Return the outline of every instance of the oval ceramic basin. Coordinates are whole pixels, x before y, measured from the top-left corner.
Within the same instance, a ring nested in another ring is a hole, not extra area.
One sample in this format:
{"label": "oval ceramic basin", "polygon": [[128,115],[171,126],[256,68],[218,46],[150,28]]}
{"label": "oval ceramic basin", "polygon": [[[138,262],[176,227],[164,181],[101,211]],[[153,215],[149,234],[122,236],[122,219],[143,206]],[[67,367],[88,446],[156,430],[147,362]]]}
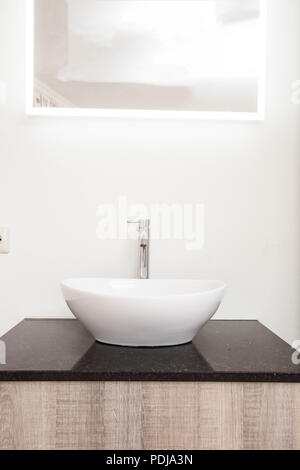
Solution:
{"label": "oval ceramic basin", "polygon": [[155,279],[144,280],[134,279],[116,279],[85,278],[81,279],[70,279],[62,281],[62,291],[68,306],[77,319],[81,321],[97,341],[112,344],[126,346],[166,346],[186,343],[191,341],[199,329],[214,315],[218,308],[225,292],[225,283],[218,281],[203,280]]}

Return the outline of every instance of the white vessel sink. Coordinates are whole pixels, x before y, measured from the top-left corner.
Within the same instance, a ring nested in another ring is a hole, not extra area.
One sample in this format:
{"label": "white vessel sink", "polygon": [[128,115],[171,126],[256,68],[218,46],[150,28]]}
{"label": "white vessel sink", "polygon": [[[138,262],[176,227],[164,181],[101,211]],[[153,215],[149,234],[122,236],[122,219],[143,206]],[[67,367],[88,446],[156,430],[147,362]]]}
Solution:
{"label": "white vessel sink", "polygon": [[81,321],[98,342],[126,346],[166,346],[186,343],[192,340],[199,329],[214,315],[218,308],[225,292],[225,283],[218,281],[203,280],[153,279],[146,280],[132,279],[126,279],[76,278],[62,281],[62,291],[68,306],[77,319]]}

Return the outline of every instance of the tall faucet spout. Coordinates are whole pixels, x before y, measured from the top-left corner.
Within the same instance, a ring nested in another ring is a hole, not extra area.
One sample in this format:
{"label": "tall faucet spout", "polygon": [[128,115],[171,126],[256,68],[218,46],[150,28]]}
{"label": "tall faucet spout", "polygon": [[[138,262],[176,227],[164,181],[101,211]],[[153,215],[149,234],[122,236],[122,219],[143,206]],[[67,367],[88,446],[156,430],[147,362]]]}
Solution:
{"label": "tall faucet spout", "polygon": [[141,279],[149,279],[149,251],[150,229],[150,219],[139,219],[137,220],[129,220],[128,223],[138,223],[139,239],[139,266],[138,277]]}
{"label": "tall faucet spout", "polygon": [[149,242],[148,240],[142,239],[140,245],[140,279],[148,279],[149,277]]}

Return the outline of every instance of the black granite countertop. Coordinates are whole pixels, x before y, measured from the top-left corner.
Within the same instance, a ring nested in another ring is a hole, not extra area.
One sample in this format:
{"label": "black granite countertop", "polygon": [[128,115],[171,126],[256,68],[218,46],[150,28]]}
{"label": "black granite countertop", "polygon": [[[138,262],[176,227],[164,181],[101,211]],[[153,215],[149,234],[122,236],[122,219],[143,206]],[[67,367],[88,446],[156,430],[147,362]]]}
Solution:
{"label": "black granite countertop", "polygon": [[192,343],[179,346],[155,348],[135,348],[114,346],[97,343],[78,321],[70,319],[56,320],[23,320],[2,338],[6,345],[6,365],[0,365],[0,381],[232,381],[255,382],[300,382],[300,365],[294,365],[291,358],[293,349],[269,330],[256,321],[209,321],[199,332]]}

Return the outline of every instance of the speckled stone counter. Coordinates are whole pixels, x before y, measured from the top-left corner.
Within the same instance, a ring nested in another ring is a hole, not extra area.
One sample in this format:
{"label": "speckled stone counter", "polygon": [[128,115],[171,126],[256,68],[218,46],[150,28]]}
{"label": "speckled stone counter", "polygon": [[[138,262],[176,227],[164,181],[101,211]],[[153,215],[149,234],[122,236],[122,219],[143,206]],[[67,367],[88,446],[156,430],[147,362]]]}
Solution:
{"label": "speckled stone counter", "polygon": [[190,381],[255,382],[300,382],[300,365],[293,365],[291,358],[293,351],[290,346],[257,321],[210,321],[200,330],[192,343],[179,346],[156,348],[133,348],[114,346],[97,343],[77,320],[68,319],[34,320],[29,319],[23,321],[1,338],[6,344],[7,354],[6,365],[0,365],[0,381]]}

